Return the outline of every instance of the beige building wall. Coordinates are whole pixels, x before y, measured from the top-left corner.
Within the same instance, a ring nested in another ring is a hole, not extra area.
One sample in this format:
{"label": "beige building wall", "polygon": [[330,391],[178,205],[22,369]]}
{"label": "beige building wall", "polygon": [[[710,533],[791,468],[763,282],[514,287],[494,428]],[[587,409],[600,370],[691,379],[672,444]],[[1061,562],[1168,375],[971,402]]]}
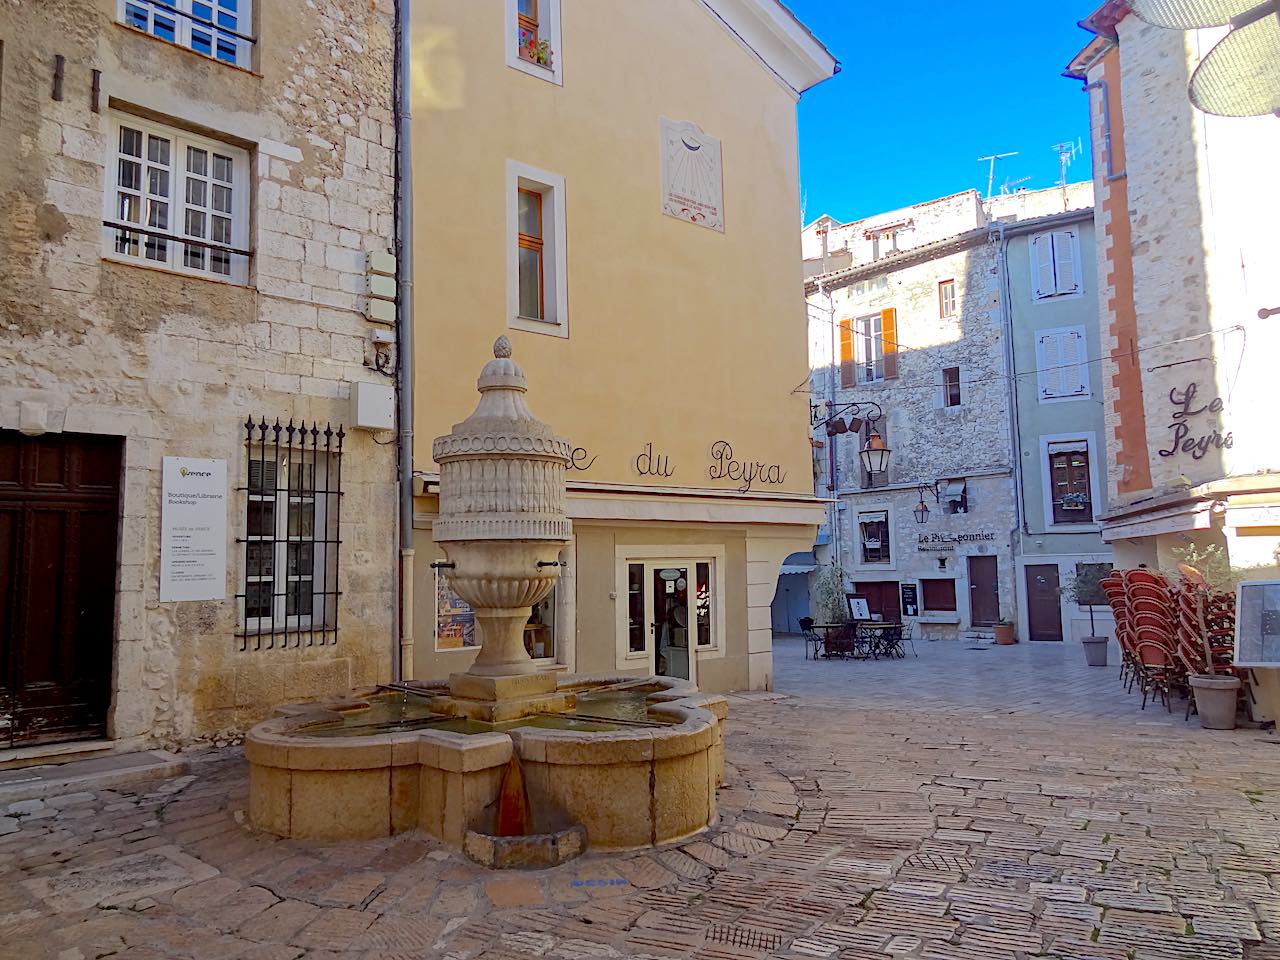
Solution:
{"label": "beige building wall", "polygon": [[[616,574],[629,549],[649,560],[715,553],[723,640],[699,676],[707,690],[768,686],[772,673],[767,611],[782,556],[809,548],[820,510],[814,507],[806,432],[805,359],[796,138],[796,91],[822,79],[817,67],[790,51],[767,67],[712,9],[771,43],[783,35],[834,67],[821,47],[773,0],[729,4],[663,0],[639,5],[572,1],[539,3],[541,34],[551,40],[554,70],[514,62],[514,3],[428,0],[413,5],[417,311],[415,462],[425,493],[416,500],[415,672],[421,678],[467,667],[473,651],[436,649],[436,548],[430,539],[435,475],[429,444],[474,409],[474,380],[498,335],[507,334],[529,379],[533,412],[577,447],[570,475],[570,511],[577,531],[558,596],[557,659],[564,669],[653,671],[655,659],[619,655],[619,609],[627,600]],[[507,226],[515,196],[513,163],[523,174],[556,182],[543,211],[563,210],[564,245],[553,254],[564,288],[557,325],[513,318],[508,262],[516,243]],[[691,122],[721,144],[723,231],[663,215],[663,119]],[[427,184],[465,184],[465,189],[428,190]],[[798,69],[814,74],[804,81],[788,82]]]}
{"label": "beige building wall", "polygon": [[[257,3],[242,32],[256,40],[244,68],[223,63],[118,23],[115,0],[44,0],[0,9],[4,54],[0,190],[6,212],[0,223],[0,427],[124,437],[119,556],[97,558],[118,568],[114,622],[102,634],[113,649],[108,738],[122,746],[181,742],[236,733],[285,699],[331,692],[388,677],[394,612],[395,472],[393,449],[349,425],[352,384],[390,382],[373,368],[361,298],[366,251],[385,250],[393,243],[391,0],[328,0],[324,5]],[[344,446],[337,639],[322,643],[277,636],[270,651],[237,638],[245,571],[245,421],[250,418],[347,426]],[[103,223],[116,176],[111,120],[116,114],[197,133],[248,151],[247,282],[231,283],[107,259]],[[215,457],[228,463],[227,600],[163,603],[159,601],[161,468],[164,456]],[[65,58],[61,101],[51,98],[55,57]],[[95,111],[94,71],[102,71]]]}

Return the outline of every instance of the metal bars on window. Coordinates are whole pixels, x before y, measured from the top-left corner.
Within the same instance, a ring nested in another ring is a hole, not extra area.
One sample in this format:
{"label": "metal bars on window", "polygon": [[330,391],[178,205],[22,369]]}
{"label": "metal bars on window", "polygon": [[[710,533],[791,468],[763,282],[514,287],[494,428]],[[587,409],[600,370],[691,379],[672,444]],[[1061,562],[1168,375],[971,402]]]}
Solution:
{"label": "metal bars on window", "polygon": [[341,476],[344,429],[290,420],[287,425],[249,418],[244,424],[246,453],[245,484],[239,488],[245,495],[244,536],[236,541],[243,546],[242,591],[236,594],[241,606],[240,650],[255,650],[336,644],[340,544]]}

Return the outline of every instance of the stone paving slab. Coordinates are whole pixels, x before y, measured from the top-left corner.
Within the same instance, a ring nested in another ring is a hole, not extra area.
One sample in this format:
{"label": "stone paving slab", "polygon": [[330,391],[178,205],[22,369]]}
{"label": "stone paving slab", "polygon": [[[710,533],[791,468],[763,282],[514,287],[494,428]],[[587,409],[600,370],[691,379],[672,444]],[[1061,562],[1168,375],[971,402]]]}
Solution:
{"label": "stone paving slab", "polygon": [[20,768],[0,769],[0,814],[13,804],[35,798],[70,795],[89,790],[99,790],[129,784],[183,776],[188,772],[190,764],[186,759],[168,752],[156,750],[135,753],[115,754],[58,764],[43,764]]}
{"label": "stone paving slab", "polygon": [[[721,821],[701,836],[661,850],[595,855],[542,872],[488,872],[419,833],[363,843],[321,844],[277,840],[246,824],[247,771],[238,749],[197,757],[187,777],[22,801],[2,811],[14,826],[0,838],[0,957],[4,960],[495,960],[698,957],[707,960],[834,958],[838,960],[1185,960],[1280,960],[1280,750],[1258,731],[1209,732],[1178,722],[1141,727],[1109,708],[1086,720],[1056,719],[1031,710],[990,717],[957,702],[946,709],[866,706],[857,694],[736,699],[726,738],[732,785],[720,792]],[[1094,695],[1126,699],[1117,684]]]}

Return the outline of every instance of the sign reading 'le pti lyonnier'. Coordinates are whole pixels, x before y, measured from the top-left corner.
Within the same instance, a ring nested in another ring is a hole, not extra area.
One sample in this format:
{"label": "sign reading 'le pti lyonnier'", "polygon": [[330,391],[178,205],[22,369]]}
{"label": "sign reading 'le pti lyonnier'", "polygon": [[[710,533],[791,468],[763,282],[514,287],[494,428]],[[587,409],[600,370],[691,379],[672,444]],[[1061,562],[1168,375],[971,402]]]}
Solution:
{"label": "sign reading 'le pti lyonnier'", "polygon": [[222,600],[226,595],[227,477],[225,460],[164,457],[163,468],[160,601]]}

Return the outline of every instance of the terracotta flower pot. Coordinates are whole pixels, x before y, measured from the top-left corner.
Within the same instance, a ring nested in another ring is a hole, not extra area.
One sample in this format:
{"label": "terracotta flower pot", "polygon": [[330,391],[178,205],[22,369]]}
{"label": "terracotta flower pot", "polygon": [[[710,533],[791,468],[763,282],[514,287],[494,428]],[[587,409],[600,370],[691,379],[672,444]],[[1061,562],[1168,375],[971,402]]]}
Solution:
{"label": "terracotta flower pot", "polygon": [[1011,645],[1016,643],[1014,632],[1014,625],[1010,623],[999,623],[994,625],[993,629],[996,643],[1002,645]]}
{"label": "terracotta flower pot", "polygon": [[1087,636],[1082,638],[1082,643],[1085,654],[1087,665],[1105,667],[1107,663],[1108,637]]}
{"label": "terracotta flower pot", "polygon": [[1226,730],[1235,729],[1238,698],[1241,682],[1238,677],[1223,675],[1207,675],[1201,674],[1189,676],[1189,682],[1194,693],[1196,707],[1202,727],[1206,729]]}

